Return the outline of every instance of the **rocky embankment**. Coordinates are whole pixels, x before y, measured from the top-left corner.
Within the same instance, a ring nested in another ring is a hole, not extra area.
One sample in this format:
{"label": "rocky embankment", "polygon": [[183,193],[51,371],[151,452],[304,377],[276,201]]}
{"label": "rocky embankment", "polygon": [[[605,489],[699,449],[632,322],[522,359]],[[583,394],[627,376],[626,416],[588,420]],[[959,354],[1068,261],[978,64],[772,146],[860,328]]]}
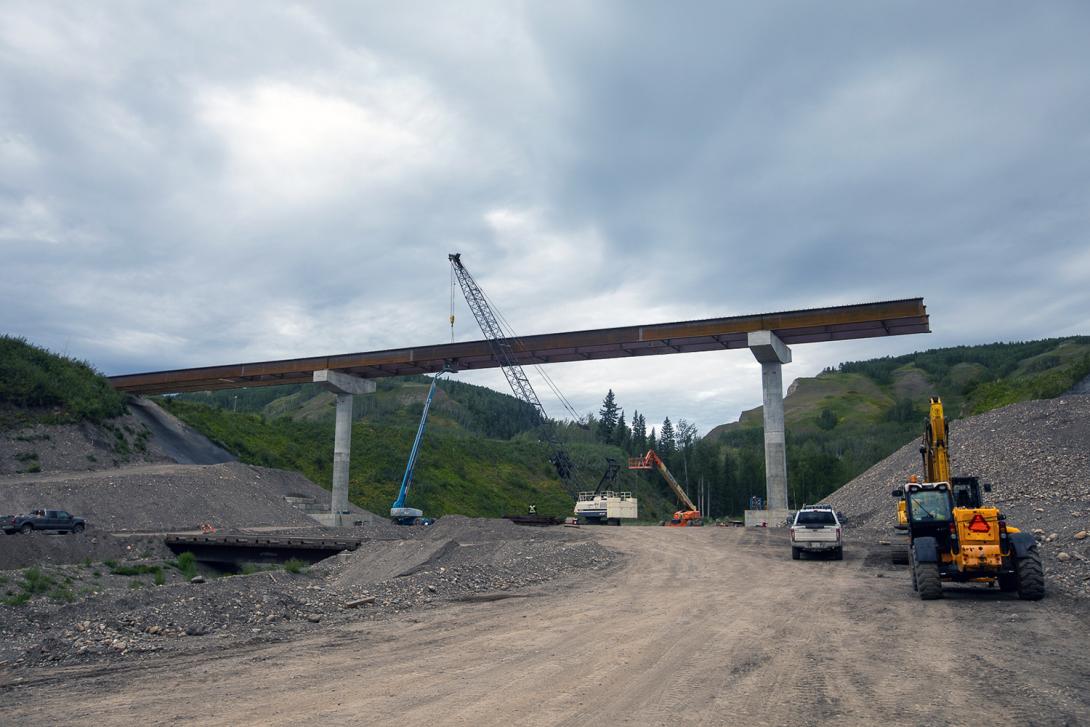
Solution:
{"label": "rocky embankment", "polygon": [[[509,522],[447,516],[431,527],[393,528],[385,531],[386,539],[366,540],[360,548],[294,573],[279,569],[245,575],[217,575],[205,570],[192,581],[175,566],[150,551],[134,552],[128,561],[43,567],[29,576],[45,586],[24,604],[0,607],[0,667],[19,669],[38,665],[125,661],[160,653],[184,653],[246,643],[288,639],[319,625],[379,619],[414,609],[433,608],[445,602],[489,600],[525,595],[527,589],[582,571],[599,571],[613,565],[615,557],[582,530],[557,527],[544,529],[519,527]],[[0,588],[17,597],[29,572],[8,571]]]}
{"label": "rocky embankment", "polygon": [[[985,495],[985,502],[1000,507],[1010,525],[1035,533],[1046,568],[1049,588],[1073,596],[1090,597],[1090,470],[1090,396],[1073,395],[1051,400],[1024,402],[950,423],[950,459],[954,476],[976,476],[993,487],[991,493]],[[918,442],[914,441],[860,475],[826,499],[848,516],[848,527],[874,531],[875,538],[891,538],[897,510],[890,491],[904,483],[910,474],[923,475]]]}

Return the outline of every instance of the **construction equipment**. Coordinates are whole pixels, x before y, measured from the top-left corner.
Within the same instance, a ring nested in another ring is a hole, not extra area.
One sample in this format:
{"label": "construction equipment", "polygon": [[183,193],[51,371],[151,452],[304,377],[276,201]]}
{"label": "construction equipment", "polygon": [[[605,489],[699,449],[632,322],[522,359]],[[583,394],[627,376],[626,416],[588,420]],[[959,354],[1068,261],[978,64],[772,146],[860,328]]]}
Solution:
{"label": "construction equipment", "polygon": [[[580,490],[580,484],[576,479],[574,464],[550,425],[550,420],[523,367],[519,362],[516,348],[521,349],[521,344],[508,324],[505,331],[502,319],[472,276],[464,266],[459,253],[452,253],[447,256],[452,268],[452,275],[461,288],[465,298],[509,384],[515,397],[533,407],[545,425],[544,436],[552,451],[549,459],[558,475],[570,492]],[[576,508],[576,515],[585,514],[589,521],[600,522],[636,517],[637,499],[630,493],[609,493],[609,498],[599,491],[607,477],[611,483],[616,474],[616,466],[607,461],[606,472],[594,493],[579,492]],[[541,375],[568,412],[577,422],[578,414],[547,375],[539,369]],[[613,506],[598,501],[613,499]],[[592,493],[592,499],[583,498]]]}
{"label": "construction equipment", "polygon": [[402,525],[425,524],[431,524],[431,518],[423,518],[423,513],[420,509],[407,507],[405,503],[407,494],[412,482],[415,466],[419,453],[420,446],[425,430],[428,416],[438,380],[444,374],[449,372],[448,368],[434,375],[426,397],[420,421],[405,470],[398,495],[390,510],[390,517],[398,524]]}
{"label": "construction equipment", "polygon": [[584,518],[589,524],[620,525],[622,519],[634,519],[638,517],[638,500],[629,492],[614,491],[610,488],[615,480],[620,468],[619,464],[613,458],[607,458],[607,467],[594,491],[585,491],[578,494],[575,509],[575,516]]}
{"label": "construction equipment", "polygon": [[688,509],[676,511],[671,520],[663,525],[675,527],[703,526],[702,514],[681,487],[664,462],[654,450],[649,450],[643,457],[629,458],[628,469],[648,469],[657,468],[679,499]]}
{"label": "construction equipment", "polygon": [[[505,376],[516,398],[532,406],[544,422],[550,421],[547,414],[525,371],[515,355],[514,346],[518,339],[506,335],[486,296],[462,263],[460,253],[448,254],[454,275],[462,290],[466,300]],[[550,461],[554,466],[559,477],[567,484],[571,484],[574,466],[569,456],[551,430],[546,430],[546,438],[553,452]]]}
{"label": "construction equipment", "polygon": [[929,415],[921,448],[925,473],[924,483],[911,481],[891,493],[899,499],[899,512],[903,509],[906,528],[910,540],[909,555],[914,590],[925,600],[942,598],[942,581],[997,584],[1002,591],[1015,592],[1024,600],[1038,600],[1044,596],[1043,570],[1035,539],[1029,534],[1007,525],[1004,517],[997,508],[984,506],[982,492],[991,491],[975,477],[951,477],[948,450],[948,427],[940,398],[931,396]]}

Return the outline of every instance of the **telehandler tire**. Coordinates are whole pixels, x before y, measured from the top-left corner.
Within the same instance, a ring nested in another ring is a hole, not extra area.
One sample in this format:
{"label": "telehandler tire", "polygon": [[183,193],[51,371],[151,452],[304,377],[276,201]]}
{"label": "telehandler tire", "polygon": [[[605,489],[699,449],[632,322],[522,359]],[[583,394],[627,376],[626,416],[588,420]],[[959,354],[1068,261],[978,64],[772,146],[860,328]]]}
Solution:
{"label": "telehandler tire", "polygon": [[922,563],[914,562],[913,567],[915,584],[921,600],[933,600],[942,598],[942,588],[938,564],[933,562]]}
{"label": "telehandler tire", "polygon": [[910,563],[910,553],[907,547],[903,547],[893,546],[891,553],[891,562],[895,565],[906,565]]}
{"label": "telehandler tire", "polygon": [[1044,578],[1043,569],[1038,551],[1034,547],[1029,549],[1025,557],[1015,559],[1015,571],[1017,579],[1017,590],[1020,600],[1041,600],[1044,595]]}

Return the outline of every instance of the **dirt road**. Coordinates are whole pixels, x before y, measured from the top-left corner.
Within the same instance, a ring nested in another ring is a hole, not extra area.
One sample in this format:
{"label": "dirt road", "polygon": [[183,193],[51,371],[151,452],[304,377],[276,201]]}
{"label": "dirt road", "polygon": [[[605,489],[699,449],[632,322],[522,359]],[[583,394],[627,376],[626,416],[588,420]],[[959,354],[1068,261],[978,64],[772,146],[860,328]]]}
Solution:
{"label": "dirt road", "polygon": [[1090,723],[1090,632],[1087,615],[1064,598],[1029,604],[994,592],[960,589],[938,602],[918,602],[904,573],[884,569],[877,554],[867,559],[863,547],[847,548],[845,561],[790,561],[783,532],[717,529],[601,528],[597,537],[625,555],[623,565],[596,583],[569,582],[533,596],[445,605],[386,622],[362,622],[281,644],[219,654],[212,640],[206,653],[128,667],[33,670],[19,683],[0,671],[0,711],[6,723],[54,722],[61,716],[78,723],[327,724],[470,725],[698,724],[803,725],[831,723],[905,725],[976,724],[990,720],[1019,725]]}

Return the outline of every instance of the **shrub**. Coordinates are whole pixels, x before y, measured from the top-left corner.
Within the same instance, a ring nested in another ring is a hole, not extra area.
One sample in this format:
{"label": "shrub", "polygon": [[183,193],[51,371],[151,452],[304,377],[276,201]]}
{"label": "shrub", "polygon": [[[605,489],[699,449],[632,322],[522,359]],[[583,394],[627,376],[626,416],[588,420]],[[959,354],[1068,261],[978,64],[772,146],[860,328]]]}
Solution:
{"label": "shrub", "polygon": [[284,569],[289,573],[298,574],[304,571],[306,565],[304,561],[293,558],[284,563]]}
{"label": "shrub", "polygon": [[190,579],[194,577],[198,574],[196,556],[191,552],[187,551],[180,554],[177,558],[171,565],[181,572],[185,577]]}

